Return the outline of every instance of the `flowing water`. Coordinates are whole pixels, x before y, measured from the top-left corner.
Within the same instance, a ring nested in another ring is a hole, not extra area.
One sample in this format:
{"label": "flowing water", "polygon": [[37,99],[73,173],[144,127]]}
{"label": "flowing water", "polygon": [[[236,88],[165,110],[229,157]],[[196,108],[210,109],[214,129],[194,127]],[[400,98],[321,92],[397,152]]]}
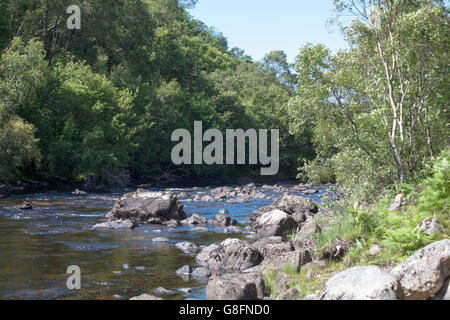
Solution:
{"label": "flowing water", "polygon": [[[105,215],[112,207],[115,201],[124,194],[136,190],[122,190],[106,194],[91,194],[83,196],[73,196],[69,193],[54,192],[23,195],[0,199],[0,299],[125,299],[145,293],[153,294],[154,289],[161,287],[175,291],[174,295],[163,298],[168,299],[205,299],[205,289],[207,280],[183,278],[175,274],[177,269],[188,264],[195,267],[195,255],[184,254],[173,245],[179,242],[190,241],[199,246],[206,245],[231,237],[235,237],[248,240],[248,220],[254,210],[269,204],[281,194],[281,190],[275,188],[259,189],[271,198],[260,200],[253,199],[250,203],[209,202],[186,202],[199,192],[208,193],[209,188],[184,188],[182,189],[167,189],[175,193],[187,192],[190,197],[180,198],[184,205],[187,216],[197,212],[212,220],[222,207],[228,209],[232,217],[238,220],[243,233],[235,234],[226,234],[223,229],[207,225],[207,231],[199,231],[187,226],[172,228],[161,226],[144,226],[129,230],[94,230],[91,226],[102,221]],[[66,274],[67,266],[76,265],[81,269],[81,290],[67,290],[66,282],[70,274]],[[25,201],[31,202],[34,209],[25,211],[16,208]],[[321,187],[318,193],[309,197],[317,201],[327,191],[327,187]],[[169,237],[170,243],[152,243],[153,237]],[[190,294],[181,293],[180,288],[193,288]],[[302,195],[301,192],[289,190],[294,194]]]}

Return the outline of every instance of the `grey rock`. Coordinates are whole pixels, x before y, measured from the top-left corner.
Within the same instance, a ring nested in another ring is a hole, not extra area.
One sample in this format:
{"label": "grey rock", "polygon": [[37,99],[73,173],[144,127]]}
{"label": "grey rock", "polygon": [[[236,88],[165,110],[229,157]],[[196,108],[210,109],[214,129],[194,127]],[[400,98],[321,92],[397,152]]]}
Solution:
{"label": "grey rock", "polygon": [[195,269],[194,269],[191,275],[195,278],[207,278],[211,276],[211,272],[206,268],[204,267],[200,267]]}
{"label": "grey rock", "polygon": [[191,225],[202,225],[207,224],[207,218],[195,213],[189,218],[182,221],[181,222],[181,223]]}
{"label": "grey rock", "polygon": [[303,251],[296,251],[281,253],[277,256],[268,257],[264,259],[262,263],[252,268],[245,270],[245,272],[257,272],[264,273],[269,270],[283,270],[287,267],[290,267],[297,271],[300,271],[301,267],[307,263],[313,261],[309,251],[305,250]]}
{"label": "grey rock", "polygon": [[229,226],[224,229],[224,233],[231,234],[235,234],[242,233],[242,229],[238,227],[234,226]]}
{"label": "grey rock", "polygon": [[430,236],[434,234],[436,234],[441,233],[442,225],[437,221],[435,217],[430,216],[423,220],[417,227],[417,229],[425,233]]}
{"label": "grey rock", "polygon": [[446,239],[431,244],[415,253],[392,270],[391,274],[395,276],[403,289],[406,300],[423,300],[432,297],[438,293],[443,286],[446,279],[450,277],[450,240]]}
{"label": "grey rock", "polygon": [[209,279],[206,289],[206,296],[207,300],[230,300],[234,301],[239,300],[255,300],[263,298],[264,286],[264,280],[260,275],[254,274],[228,274],[221,276],[216,275]]}
{"label": "grey rock", "polygon": [[154,290],[155,295],[156,294],[161,295],[173,295],[177,293],[171,290],[168,290],[162,287],[160,287]]}
{"label": "grey rock", "polygon": [[297,224],[293,218],[288,214],[280,210],[274,210],[261,214],[253,221],[252,225],[252,229],[255,233],[257,239],[264,238],[262,237],[280,236],[284,238],[296,231],[297,227]]}
{"label": "grey rock", "polygon": [[132,300],[162,300],[164,299],[160,298],[147,294],[142,294],[142,295],[131,298],[129,299]]}
{"label": "grey rock", "polygon": [[72,195],[77,196],[83,195],[87,195],[88,194],[87,192],[76,189],[72,192]]}
{"label": "grey rock", "polygon": [[379,244],[374,244],[369,250],[369,255],[374,256],[376,256],[380,254],[382,250],[382,249]]}
{"label": "grey rock", "polygon": [[401,211],[405,204],[406,203],[404,194],[398,194],[388,208],[389,211]]}
{"label": "grey rock", "polygon": [[230,226],[235,225],[238,223],[237,220],[234,219],[229,216],[223,215],[224,214],[219,214],[215,216],[214,223],[215,225],[220,226],[226,227]]}
{"label": "grey rock", "polygon": [[147,223],[151,218],[167,221],[172,219],[179,220],[187,218],[183,209],[183,205],[179,202],[174,194],[169,192],[152,192],[140,189],[136,192],[126,194],[117,201],[110,212],[106,216],[107,219],[112,220],[117,220],[121,219],[130,220],[136,224],[142,224]]}
{"label": "grey rock", "polygon": [[92,227],[95,229],[132,229],[135,227],[134,223],[128,220],[117,220],[115,221],[111,221],[97,224]]}
{"label": "grey rock", "polygon": [[321,296],[321,300],[397,300],[403,298],[402,290],[396,278],[392,275],[384,271],[377,267],[353,267],[338,274],[328,281]]}
{"label": "grey rock", "polygon": [[156,237],[152,239],[152,242],[159,243],[165,243],[170,241],[170,239],[166,237]]}
{"label": "grey rock", "polygon": [[192,268],[188,265],[186,265],[182,267],[177,270],[176,269],[176,274],[181,275],[190,275],[192,272]]}
{"label": "grey rock", "polygon": [[263,258],[259,251],[254,248],[245,241],[238,239],[227,239],[219,244],[210,246],[202,250],[196,258],[197,263],[212,270],[244,270],[256,266],[261,262]]}
{"label": "grey rock", "polygon": [[175,244],[175,247],[184,252],[185,253],[194,253],[198,251],[198,248],[194,243],[190,242],[182,242]]}
{"label": "grey rock", "polygon": [[307,236],[316,234],[321,232],[321,230],[317,223],[312,219],[309,219],[304,223],[300,225],[300,231],[297,233],[297,237],[304,235],[308,235]]}
{"label": "grey rock", "polygon": [[23,202],[23,204],[17,207],[21,210],[32,210],[33,208],[31,204],[32,203],[27,202]]}
{"label": "grey rock", "polygon": [[260,251],[265,259],[275,258],[279,256],[280,254],[295,251],[294,245],[290,242],[284,242],[286,243],[270,244],[270,243],[264,246]]}
{"label": "grey rock", "polygon": [[300,292],[296,289],[294,288],[292,288],[284,292],[278,296],[276,300],[290,300],[288,301],[296,300],[300,300],[301,296]]}

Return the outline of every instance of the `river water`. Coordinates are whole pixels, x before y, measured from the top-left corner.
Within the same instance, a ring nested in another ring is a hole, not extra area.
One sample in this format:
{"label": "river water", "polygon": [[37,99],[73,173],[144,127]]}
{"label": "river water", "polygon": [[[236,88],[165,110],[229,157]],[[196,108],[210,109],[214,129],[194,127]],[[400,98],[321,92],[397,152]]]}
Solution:
{"label": "river water", "polygon": [[[177,292],[163,299],[205,299],[206,279],[184,279],[176,274],[176,270],[188,264],[195,268],[195,255],[184,254],[173,245],[179,242],[190,241],[199,246],[206,245],[232,237],[248,240],[248,220],[254,210],[269,204],[282,193],[282,189],[269,187],[260,190],[270,198],[262,200],[254,199],[248,203],[212,202],[186,202],[199,192],[209,193],[210,188],[196,188],[166,189],[178,194],[182,192],[188,193],[189,197],[179,199],[184,205],[187,216],[198,213],[212,220],[222,207],[228,209],[232,217],[238,220],[242,232],[237,234],[226,234],[223,229],[207,225],[208,231],[198,231],[186,226],[174,228],[162,226],[146,226],[138,227],[133,230],[94,230],[91,226],[102,221],[105,215],[112,207],[115,201],[124,194],[135,190],[125,189],[106,194],[90,194],[83,196],[73,196],[69,193],[54,192],[23,195],[0,199],[0,299],[127,299],[145,293],[153,294],[153,290],[160,287]],[[67,290],[66,282],[70,274],[66,274],[67,266],[76,265],[81,269],[81,290]],[[25,211],[15,208],[26,200],[32,203],[34,209]],[[319,189],[319,193],[307,196],[319,201],[328,188],[324,186]],[[151,240],[156,237],[169,237],[170,243],[155,243]],[[192,288],[191,294],[182,293],[179,288]],[[301,192],[289,189],[290,193],[305,196]]]}

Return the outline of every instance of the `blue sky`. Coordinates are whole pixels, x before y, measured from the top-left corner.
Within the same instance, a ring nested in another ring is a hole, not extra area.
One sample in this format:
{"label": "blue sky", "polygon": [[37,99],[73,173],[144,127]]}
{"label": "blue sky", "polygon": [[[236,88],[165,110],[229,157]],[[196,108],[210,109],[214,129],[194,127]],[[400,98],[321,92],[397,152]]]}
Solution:
{"label": "blue sky", "polygon": [[227,37],[230,48],[237,47],[243,49],[256,60],[262,59],[265,54],[273,50],[283,50],[287,53],[289,61],[294,61],[300,47],[307,42],[325,44],[334,51],[342,48],[346,48],[346,44],[338,30],[334,30],[332,34],[326,26],[327,20],[333,16],[333,0],[198,0],[197,7],[189,11],[194,17],[215,28]]}

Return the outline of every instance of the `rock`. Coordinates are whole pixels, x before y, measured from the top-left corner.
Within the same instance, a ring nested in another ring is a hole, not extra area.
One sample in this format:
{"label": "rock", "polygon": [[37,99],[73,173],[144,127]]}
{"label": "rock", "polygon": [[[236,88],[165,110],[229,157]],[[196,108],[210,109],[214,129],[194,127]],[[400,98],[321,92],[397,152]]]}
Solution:
{"label": "rock", "polygon": [[212,202],[216,200],[212,197],[208,195],[201,197],[200,201],[205,202]]}
{"label": "rock", "polygon": [[396,278],[392,275],[384,271],[377,267],[354,267],[346,270],[336,275],[328,281],[321,296],[321,300],[395,300],[402,299],[402,290]]}
{"label": "rock", "polygon": [[162,287],[160,287],[158,288],[153,291],[155,294],[162,295],[173,295],[177,293],[171,290],[168,290]]}
{"label": "rock", "polygon": [[198,227],[194,228],[190,231],[199,232],[206,232],[210,231],[206,228],[202,227]]}
{"label": "rock", "polygon": [[374,244],[370,249],[369,251],[369,255],[374,256],[376,256],[380,254],[382,250],[382,249],[379,244]]}
{"label": "rock", "polygon": [[268,244],[263,247],[260,251],[265,259],[275,258],[279,256],[280,254],[295,251],[294,245],[290,242],[284,242],[286,243],[274,244]]}
{"label": "rock", "polygon": [[192,272],[192,268],[188,265],[186,265],[182,267],[177,270],[176,269],[176,274],[179,275],[190,275]]}
{"label": "rock", "polygon": [[241,195],[238,199],[237,198],[235,202],[238,203],[246,203],[251,202],[252,199],[251,198],[248,194],[245,194]]}
{"label": "rock", "polygon": [[183,224],[179,221],[173,219],[168,221],[162,222],[163,226],[164,225],[168,227],[177,227],[182,225]]}
{"label": "rock", "polygon": [[266,245],[271,244],[281,244],[283,241],[282,237],[277,237],[273,236],[275,237],[268,237],[260,239],[255,242],[251,245],[261,252]]}
{"label": "rock", "polygon": [[388,208],[389,211],[401,211],[405,204],[406,203],[404,194],[398,194],[395,198],[394,200]]}
{"label": "rock", "polygon": [[219,214],[217,215],[216,215],[214,220],[214,224],[218,226],[227,227],[232,225],[236,225],[238,223],[237,220],[231,218],[231,217],[220,214]]}
{"label": "rock", "polygon": [[320,294],[312,294],[307,296],[303,299],[301,300],[308,301],[316,301],[320,300]]}
{"label": "rock", "polygon": [[200,225],[207,224],[207,218],[195,213],[189,218],[182,221],[181,222],[181,223],[191,225]]}
{"label": "rock", "polygon": [[162,300],[164,299],[160,298],[147,294],[142,294],[142,295],[135,297],[129,299],[131,300]]}
{"label": "rock", "polygon": [[301,223],[305,221],[307,217],[312,217],[318,212],[318,208],[311,199],[303,197],[292,195],[288,193],[284,193],[283,195],[278,198],[270,205],[259,209],[253,213],[252,220],[256,220],[258,216],[270,211],[276,210],[280,210],[289,214],[297,223]]}
{"label": "rock", "polygon": [[230,300],[234,301],[239,300],[255,300],[263,298],[264,288],[264,280],[260,275],[252,274],[227,274],[222,276],[212,276],[208,282],[206,289],[206,296],[207,300]]}
{"label": "rock", "polygon": [[135,226],[133,222],[129,220],[115,220],[117,221],[112,221],[96,224],[92,227],[95,229],[133,229]]}
{"label": "rock", "polygon": [[306,251],[296,251],[281,253],[277,256],[271,256],[264,259],[262,263],[252,268],[245,270],[245,272],[257,272],[264,273],[268,270],[283,270],[288,266],[292,268],[297,271],[300,271],[301,267],[307,263],[312,261],[312,259],[309,251],[305,250]]}
{"label": "rock", "polygon": [[311,195],[315,194],[319,192],[319,190],[315,189],[309,189],[301,191],[304,195]]}
{"label": "rock", "polygon": [[300,229],[301,230],[297,233],[297,237],[302,237],[300,236],[305,235],[307,236],[316,234],[321,232],[321,230],[317,223],[312,219],[308,219],[304,224],[301,224]]}
{"label": "rock", "polygon": [[234,226],[231,226],[224,228],[224,233],[229,234],[238,234],[243,232],[241,228]]}
{"label": "rock", "polygon": [[204,267],[200,267],[195,269],[194,269],[191,275],[195,278],[209,278],[211,276],[211,272],[206,268]]}
{"label": "rock", "polygon": [[245,241],[238,239],[227,239],[218,245],[210,246],[202,250],[196,258],[197,263],[212,270],[244,270],[260,264],[263,258],[259,251],[254,248]]}
{"label": "rock", "polygon": [[185,253],[194,253],[198,251],[198,248],[194,243],[190,242],[182,242],[175,244],[175,247],[184,252]]}
{"label": "rock", "polygon": [[278,210],[274,210],[265,213],[259,216],[253,221],[252,225],[252,229],[255,233],[257,240],[264,237],[279,236],[285,238],[297,229],[297,224],[293,218],[285,212]]}
{"label": "rock", "polygon": [[76,189],[74,189],[76,190],[72,192],[72,195],[77,196],[83,195],[87,195],[88,194],[87,192]]}
{"label": "rock", "polygon": [[121,219],[130,220],[136,224],[142,224],[147,223],[150,219],[155,218],[164,221],[168,221],[174,219],[178,221],[186,218],[183,206],[177,199],[173,193],[165,192],[151,192],[141,189],[135,192],[126,194],[115,203],[113,208],[106,216],[107,219],[112,220],[117,220]]}
{"label": "rock", "polygon": [[185,294],[189,294],[191,293],[193,289],[191,288],[178,288],[178,292],[179,291]]}
{"label": "rock", "polygon": [[330,248],[319,254],[319,260],[335,260],[337,261],[343,258],[345,255],[353,245],[353,244],[340,240],[342,239],[336,238],[333,244]]}
{"label": "rock", "polygon": [[300,300],[301,298],[301,296],[300,292],[296,289],[294,288],[292,288],[287,291],[279,295],[276,300],[288,300],[292,301],[293,300]]}
{"label": "rock", "polygon": [[289,275],[283,272],[278,272],[276,275],[276,279],[272,289],[272,293],[278,296],[278,294],[279,294],[288,290],[289,290],[291,283],[293,279],[292,276]]}
{"label": "rock", "polygon": [[442,288],[432,299],[433,300],[443,300],[450,301],[450,278],[448,279],[447,279]]}
{"label": "rock", "polygon": [[321,260],[315,260],[313,261],[308,263],[303,266],[302,265],[302,269],[305,269],[309,271],[313,271],[315,269],[325,269],[329,266],[328,265],[327,261]]}
{"label": "rock", "polygon": [[221,215],[225,216],[229,214],[229,211],[227,209],[223,208],[219,210],[219,215]]}
{"label": "rock", "polygon": [[32,203],[27,202],[23,202],[23,204],[19,206],[18,206],[20,210],[32,210],[33,208],[31,204]]}
{"label": "rock", "polygon": [[442,226],[434,217],[430,216],[422,221],[417,227],[418,230],[420,230],[430,236],[437,233],[441,233]]}
{"label": "rock", "polygon": [[170,239],[166,237],[156,237],[152,239],[152,242],[159,243],[165,243],[170,241]]}
{"label": "rock", "polygon": [[391,274],[396,277],[404,291],[405,299],[410,300],[420,300],[427,299],[437,294],[450,274],[450,239],[440,241],[436,242],[418,251],[391,271]]}

